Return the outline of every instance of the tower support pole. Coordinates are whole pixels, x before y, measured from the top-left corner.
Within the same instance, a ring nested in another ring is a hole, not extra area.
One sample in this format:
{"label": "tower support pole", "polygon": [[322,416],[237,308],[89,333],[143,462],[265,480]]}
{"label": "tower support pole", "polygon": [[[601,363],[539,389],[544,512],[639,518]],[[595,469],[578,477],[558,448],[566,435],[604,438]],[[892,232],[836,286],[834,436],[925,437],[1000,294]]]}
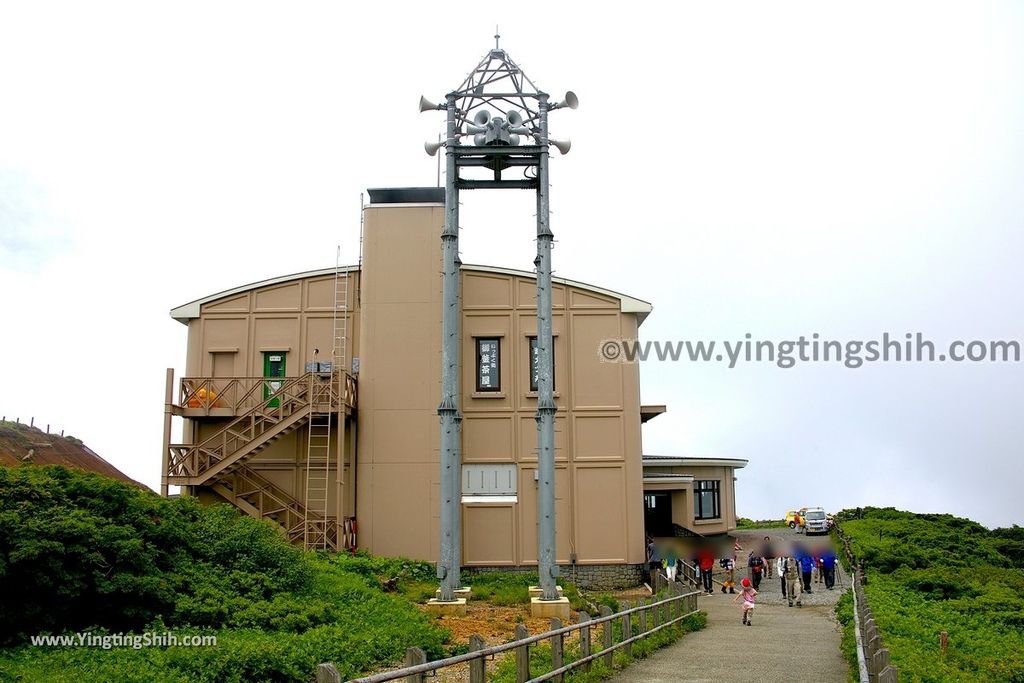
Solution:
{"label": "tower support pole", "polygon": [[538,402],[536,416],[538,436],[538,556],[539,584],[542,600],[558,600],[556,580],[558,569],[556,560],[555,517],[555,472],[554,421],[557,408],[553,396],[553,343],[552,320],[552,268],[551,253],[553,238],[549,222],[548,135],[548,96],[542,93],[539,97],[540,130],[541,136],[538,172],[537,207],[537,254],[535,263],[537,274],[537,372]]}
{"label": "tower support pole", "polygon": [[437,573],[440,583],[439,601],[448,602],[455,600],[454,591],[460,584],[460,558],[457,554],[460,545],[457,540],[461,504],[458,485],[461,480],[459,471],[461,419],[459,403],[459,314],[458,227],[458,191],[455,149],[457,128],[456,95],[452,93],[447,96],[447,125],[445,223],[442,232],[442,280],[441,401],[438,408],[440,420],[440,551]]}

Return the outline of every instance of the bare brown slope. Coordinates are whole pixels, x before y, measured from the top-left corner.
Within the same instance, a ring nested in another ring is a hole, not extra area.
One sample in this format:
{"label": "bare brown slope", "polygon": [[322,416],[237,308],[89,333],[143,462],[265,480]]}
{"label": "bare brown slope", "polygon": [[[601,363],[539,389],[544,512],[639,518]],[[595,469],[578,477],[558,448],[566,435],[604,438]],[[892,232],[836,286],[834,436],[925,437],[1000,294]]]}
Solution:
{"label": "bare brown slope", "polygon": [[37,428],[8,421],[0,421],[0,465],[11,466],[26,463],[41,465],[61,465],[95,473],[133,484],[142,488],[149,489],[144,485],[132,479],[116,468],[75,438],[46,433]]}

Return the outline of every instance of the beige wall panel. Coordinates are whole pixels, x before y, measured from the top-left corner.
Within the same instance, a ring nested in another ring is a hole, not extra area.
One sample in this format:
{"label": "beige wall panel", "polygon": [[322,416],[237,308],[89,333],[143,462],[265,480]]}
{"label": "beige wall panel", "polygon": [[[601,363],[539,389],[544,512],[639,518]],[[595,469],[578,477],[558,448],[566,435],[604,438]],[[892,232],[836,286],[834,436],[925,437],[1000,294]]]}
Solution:
{"label": "beige wall panel", "polygon": [[205,376],[213,376],[213,359],[211,353],[218,350],[227,351],[237,350],[240,359],[235,362],[235,369],[240,372],[244,371],[244,360],[247,346],[248,330],[248,322],[246,318],[238,317],[229,318],[208,318],[203,321],[202,346],[199,357],[200,365],[195,374]]}
{"label": "beige wall panel", "polygon": [[572,421],[574,429],[573,436],[575,445],[573,454],[576,460],[623,460],[625,456],[625,446],[623,436],[623,418],[621,414],[615,415],[592,415],[575,413]]}
{"label": "beige wall panel", "polygon": [[692,492],[688,490],[676,490],[671,493],[672,517],[673,522],[688,529],[692,529],[693,519],[693,505]]}
{"label": "beige wall panel", "polygon": [[[189,321],[188,325],[185,376],[197,376],[202,374],[203,358],[206,352],[203,346],[203,327],[204,321],[201,317]],[[177,401],[178,395],[178,387],[175,385],[175,401]],[[176,376],[175,380],[181,379]]]}
{"label": "beige wall panel", "polygon": [[620,408],[624,405],[623,386],[623,364],[601,362],[598,346],[601,340],[618,337],[620,333],[620,315],[616,313],[602,314],[574,314],[572,318],[573,326],[572,344],[573,362],[572,372],[574,408]]}
{"label": "beige wall panel", "polygon": [[226,299],[208,303],[202,305],[201,312],[204,315],[210,313],[235,313],[239,312],[246,313],[250,311],[249,293],[245,293],[240,295]]}
{"label": "beige wall panel", "polygon": [[[397,303],[426,302],[439,300],[441,285],[441,249],[440,234],[444,219],[443,208],[390,207],[386,208],[370,208],[365,211],[366,225],[364,247],[364,263],[369,276],[364,284],[364,303]],[[379,270],[373,271],[371,264],[377,265]]]}
{"label": "beige wall panel", "polygon": [[572,308],[599,308],[619,310],[620,305],[618,301],[609,297],[604,297],[590,292],[586,292],[574,288],[570,288],[570,304]]}
{"label": "beige wall panel", "polygon": [[[520,427],[518,449],[518,461],[523,462],[537,462],[537,424],[533,412],[524,413],[520,412],[518,416]],[[569,427],[568,421],[565,415],[556,415],[555,422],[555,449],[556,461],[567,461],[570,455],[567,443],[567,431]]]}
{"label": "beige wall panel", "polygon": [[505,565],[514,564],[514,509],[512,505],[468,505],[463,507],[463,560],[466,565]]}
{"label": "beige wall panel", "polygon": [[437,320],[439,312],[428,306],[418,305],[374,305],[371,311],[369,306],[364,321],[367,326],[366,335],[372,345],[361,354],[360,383],[369,393],[361,392],[361,398],[366,397],[371,407],[383,406],[399,409],[435,409],[440,396],[439,358],[436,352],[438,331]]}
{"label": "beige wall panel", "polygon": [[[534,479],[535,468],[521,467],[520,473],[517,509],[519,536],[519,564],[537,564],[537,484]],[[555,479],[556,511],[556,561],[560,563],[568,563],[573,540],[570,534],[572,528],[569,492],[569,472],[565,466],[560,466],[556,468]]]}
{"label": "beige wall panel", "polygon": [[[520,308],[536,308],[536,279],[516,278],[517,286],[516,284],[517,299],[516,306]],[[554,309],[564,308],[566,294],[564,286],[555,284],[552,288],[552,304]]]}
{"label": "beige wall panel", "polygon": [[239,360],[240,354],[236,352],[216,352],[211,354],[211,360],[212,376],[216,378],[225,378],[239,376],[241,373],[239,369],[236,369],[236,365],[240,365]]}
{"label": "beige wall panel", "polygon": [[624,508],[626,501],[624,481],[625,473],[621,466],[605,467],[586,466],[576,468],[577,514],[576,522],[577,534],[577,550],[580,562],[625,562],[627,555],[627,512]]}
{"label": "beige wall panel", "polygon": [[467,462],[478,462],[497,461],[514,462],[513,415],[494,416],[466,415],[463,420],[463,460]]}
{"label": "beige wall panel", "polygon": [[255,317],[253,324],[253,347],[250,357],[251,372],[255,376],[262,376],[263,372],[264,352],[285,351],[285,366],[286,376],[292,377],[301,374],[304,370],[305,359],[300,345],[299,316],[290,316],[274,317]]}
{"label": "beige wall panel", "polygon": [[[305,309],[309,311],[334,311],[335,285],[333,276],[325,278],[307,280],[306,286],[306,294]],[[350,305],[354,306],[357,281],[354,273],[349,283],[349,297]]]}
{"label": "beige wall panel", "polygon": [[430,440],[436,431],[437,416],[422,410],[392,410],[376,409],[373,416],[372,463],[424,463],[437,462],[438,443]]}
{"label": "beige wall panel", "polygon": [[462,278],[463,292],[463,309],[482,308],[510,308],[512,304],[512,277],[505,275],[493,275],[478,273],[464,273]]}
{"label": "beige wall panel", "polygon": [[[305,332],[304,337],[304,345],[302,357],[312,361],[314,354],[314,349],[319,349],[320,353],[318,357],[320,361],[330,361],[332,357],[333,343],[333,317],[304,317]],[[306,365],[303,361],[303,370]]]}
{"label": "beige wall panel", "polygon": [[299,311],[301,307],[301,297],[302,281],[297,281],[255,291],[255,312]]}
{"label": "beige wall panel", "polygon": [[427,560],[433,559],[431,538],[437,534],[432,531],[432,518],[436,505],[431,506],[432,494],[431,487],[435,485],[438,474],[434,465],[405,463],[401,464],[373,464],[372,489],[369,493],[369,511],[373,521],[371,538],[367,539],[373,554],[395,557],[402,556]]}

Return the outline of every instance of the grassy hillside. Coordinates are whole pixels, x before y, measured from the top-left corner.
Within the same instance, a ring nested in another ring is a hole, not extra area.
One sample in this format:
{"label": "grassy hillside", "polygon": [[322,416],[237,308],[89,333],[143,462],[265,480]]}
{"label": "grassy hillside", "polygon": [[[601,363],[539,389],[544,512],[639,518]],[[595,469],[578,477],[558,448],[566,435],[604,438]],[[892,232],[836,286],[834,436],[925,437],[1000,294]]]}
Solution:
{"label": "grassy hillside", "polygon": [[[433,656],[445,655],[448,634],[400,596],[382,593],[374,571],[425,582],[433,574],[432,566],[420,562],[320,556],[291,547],[269,525],[244,516],[228,506],[203,508],[190,498],[170,500],[106,478],[61,467],[0,467],[0,660],[0,680],[27,681],[307,681],[319,662],[334,661],[345,678],[400,660],[407,646],[417,645]],[[102,633],[166,631],[217,635],[217,647],[120,649],[30,647],[26,640],[36,634],[83,631]]]}
{"label": "grassy hillside", "polygon": [[[838,517],[856,556],[864,562],[868,582],[866,593],[882,636],[903,681],[1024,682],[1024,527],[990,530],[970,520],[947,515],[916,514],[888,508],[865,508],[859,512],[845,509]],[[855,666],[850,598],[846,595],[837,612],[846,625],[845,643],[848,657]],[[949,632],[949,651],[943,656],[939,648],[939,632]]]}

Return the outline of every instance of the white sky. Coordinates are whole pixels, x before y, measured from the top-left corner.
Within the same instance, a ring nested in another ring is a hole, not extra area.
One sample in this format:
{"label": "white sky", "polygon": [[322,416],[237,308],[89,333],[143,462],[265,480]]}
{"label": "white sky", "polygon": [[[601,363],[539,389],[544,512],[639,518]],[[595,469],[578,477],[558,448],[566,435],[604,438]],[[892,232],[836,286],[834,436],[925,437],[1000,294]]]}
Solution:
{"label": "white sky", "polygon": [[[436,100],[458,84],[493,42],[494,24],[501,23],[502,45],[536,83],[558,97],[568,88],[579,93],[581,108],[552,114],[552,136],[573,138],[572,154],[551,163],[555,274],[627,292],[656,306],[642,329],[644,339],[787,339],[818,332],[823,338],[860,339],[919,331],[941,344],[954,339],[1023,339],[1024,278],[1018,265],[1024,249],[1024,6],[1019,3],[635,3],[602,11],[599,4],[417,3],[92,3],[0,2],[0,289],[5,307],[0,335],[0,413],[67,429],[125,472],[155,487],[159,480],[164,367],[183,369],[186,329],[168,317],[169,308],[215,291],[285,273],[333,265],[336,243],[351,262],[357,258],[359,193],[368,187],[434,184],[436,168],[421,146],[442,128],[441,115],[415,112],[420,93]],[[885,505],[966,515],[990,525],[1021,523],[1022,365],[880,364],[855,370],[819,364],[794,367],[650,362],[642,368],[644,403],[667,403],[670,411],[644,427],[645,452],[748,458],[738,484],[740,515],[775,518],[794,505]],[[482,192],[466,196],[462,215],[462,260],[529,269],[534,255],[532,193]],[[111,330],[108,310],[125,317]]]}

